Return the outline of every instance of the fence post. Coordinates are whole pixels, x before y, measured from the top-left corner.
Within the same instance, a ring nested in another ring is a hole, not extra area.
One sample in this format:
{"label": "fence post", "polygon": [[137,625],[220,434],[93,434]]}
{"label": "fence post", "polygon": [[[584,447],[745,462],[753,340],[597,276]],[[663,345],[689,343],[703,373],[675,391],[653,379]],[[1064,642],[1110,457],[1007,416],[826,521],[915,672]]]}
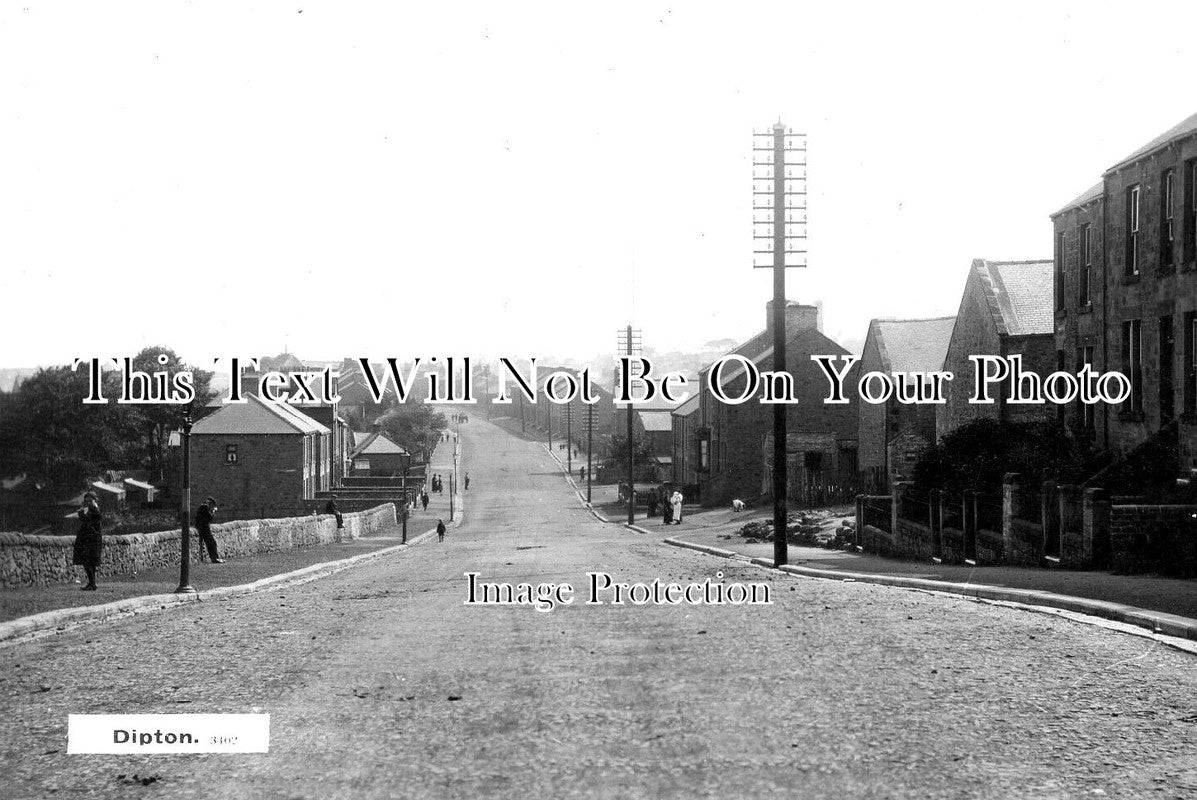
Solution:
{"label": "fence post", "polygon": [[977,557],[976,539],[978,526],[977,513],[977,492],[973,490],[964,490],[962,494],[961,521],[962,538],[961,543],[961,559],[966,563],[970,562],[975,564]]}
{"label": "fence post", "polygon": [[1072,554],[1074,549],[1066,547],[1069,533],[1077,533],[1077,525],[1078,519],[1081,515],[1078,510],[1080,490],[1075,484],[1063,484],[1058,487],[1059,529],[1059,556],[1062,563],[1067,562],[1070,566],[1075,564],[1078,559]]}
{"label": "fence post", "polygon": [[1011,473],[1005,475],[1003,481],[1002,545],[1002,561],[1007,563],[1010,554],[1014,552],[1015,537],[1013,519],[1023,513],[1023,476],[1019,473]]}
{"label": "fence post", "polygon": [[[1042,483],[1040,499],[1040,511],[1042,530],[1042,547],[1041,551],[1044,558],[1054,558],[1058,560],[1060,552],[1059,539],[1058,507],[1056,485],[1053,481],[1046,480]],[[1052,546],[1053,541],[1057,543],[1056,547]]]}
{"label": "fence post", "polygon": [[891,537],[893,537],[895,547],[899,547],[897,539],[899,534],[899,520],[903,517],[906,494],[913,482],[907,481],[894,481],[892,491],[891,514]]}
{"label": "fence post", "polygon": [[946,491],[942,490],[938,490],[938,557],[942,560],[946,558],[946,549],[944,541],[948,504],[948,495]]}
{"label": "fence post", "polygon": [[1110,505],[1106,491],[1101,488],[1084,488],[1083,511],[1082,561],[1086,567],[1103,567],[1107,565],[1110,551]]}
{"label": "fence post", "polygon": [[860,494],[856,496],[856,514],[855,537],[855,545],[858,550],[862,549],[863,533],[866,517],[865,518],[866,494]]}

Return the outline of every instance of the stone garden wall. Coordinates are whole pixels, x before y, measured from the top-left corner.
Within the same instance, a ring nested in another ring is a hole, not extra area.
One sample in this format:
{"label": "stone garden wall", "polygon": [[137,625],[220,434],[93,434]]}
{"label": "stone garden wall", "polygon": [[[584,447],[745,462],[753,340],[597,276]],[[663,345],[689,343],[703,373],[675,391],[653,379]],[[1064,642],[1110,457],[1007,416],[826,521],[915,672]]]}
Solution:
{"label": "stone garden wall", "polygon": [[[334,517],[326,515],[239,521],[213,525],[212,530],[224,559],[351,540],[397,524],[395,504],[388,503],[369,510],[343,514],[344,528],[338,531]],[[81,574],[81,568],[72,565],[74,536],[37,536],[0,532],[0,587],[38,586],[71,581]],[[104,536],[100,576],[110,576],[170,567],[178,564],[181,532],[175,529],[148,533]],[[192,531],[190,553],[192,562],[198,562],[204,545]]]}

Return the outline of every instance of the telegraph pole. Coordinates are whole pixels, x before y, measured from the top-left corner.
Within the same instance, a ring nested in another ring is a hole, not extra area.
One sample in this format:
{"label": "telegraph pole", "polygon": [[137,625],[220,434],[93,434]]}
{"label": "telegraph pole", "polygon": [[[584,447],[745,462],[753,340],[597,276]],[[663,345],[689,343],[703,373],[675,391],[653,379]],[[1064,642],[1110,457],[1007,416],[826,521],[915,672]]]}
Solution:
{"label": "telegraph pole", "polygon": [[593,420],[594,406],[592,404],[587,406],[588,412],[587,443],[587,464],[586,469],[587,503],[591,503],[591,484],[592,462],[593,436]]}
{"label": "telegraph pole", "polygon": [[482,373],[484,377],[485,393],[487,397],[487,420],[491,419],[493,407],[493,398],[491,395],[490,383],[492,374],[490,364],[483,364]]}
{"label": "telegraph pole", "polygon": [[[630,388],[626,386],[624,390],[628,398],[626,420],[626,430],[628,454],[627,468],[628,492],[628,524],[634,524],[635,518],[635,492],[634,488],[635,468],[635,462],[633,442],[634,414],[633,405],[630,401],[631,397]],[[640,332],[628,324],[623,333],[624,354],[629,357],[627,372],[630,384],[631,370],[630,357],[638,352],[640,344]]]}
{"label": "telegraph pole", "polygon": [[[753,156],[754,199],[753,207],[754,243],[764,244],[764,248],[753,246],[754,268],[773,268],[773,306],[772,310],[774,371],[787,372],[785,352],[786,338],[786,311],[785,270],[791,267],[805,267],[806,209],[806,135],[789,133],[779,119],[770,132],[754,133]],[[787,523],[787,428],[786,405],[774,404],[773,457],[774,546],[775,567],[788,564]]]}
{"label": "telegraph pole", "polygon": [[567,461],[567,474],[572,480],[572,451],[573,447],[572,438],[572,401],[563,407],[566,419],[566,439]]}

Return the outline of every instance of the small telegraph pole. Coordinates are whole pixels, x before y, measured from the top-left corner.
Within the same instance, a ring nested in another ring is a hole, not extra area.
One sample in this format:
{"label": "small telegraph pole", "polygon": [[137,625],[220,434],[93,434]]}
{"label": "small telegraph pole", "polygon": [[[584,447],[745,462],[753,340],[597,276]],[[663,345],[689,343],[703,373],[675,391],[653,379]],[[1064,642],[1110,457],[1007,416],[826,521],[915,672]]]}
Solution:
{"label": "small telegraph pole", "polygon": [[587,462],[586,469],[587,503],[591,503],[591,484],[592,462],[593,438],[594,408],[593,404],[587,405]]}
{"label": "small telegraph pole", "polygon": [[[773,359],[775,372],[786,372],[786,308],[785,269],[806,266],[806,135],[789,132],[779,120],[768,132],[753,134],[753,220],[754,230],[753,267],[773,269]],[[787,430],[786,405],[774,404],[773,461],[774,536],[774,566],[788,564],[787,527]]]}
{"label": "small telegraph pole", "polygon": [[566,419],[566,439],[567,461],[567,474],[572,478],[572,453],[573,449],[572,430],[572,400],[571,403],[565,405],[563,408]]}
{"label": "small telegraph pole", "polygon": [[[633,405],[630,401],[631,395],[630,388],[625,388],[626,395],[629,399],[626,412],[626,430],[628,454],[627,471],[628,489],[628,525],[634,524],[635,518],[635,492],[634,488],[635,468],[635,460],[633,443],[634,433],[634,414]],[[621,343],[625,356],[630,357],[640,352],[641,340],[641,332],[629,324],[621,334]],[[631,379],[631,365],[630,360],[626,372]]]}
{"label": "small telegraph pole", "polygon": [[490,364],[484,364],[481,371],[484,379],[485,393],[487,400],[487,419],[491,418],[494,403],[490,388],[492,372]]}

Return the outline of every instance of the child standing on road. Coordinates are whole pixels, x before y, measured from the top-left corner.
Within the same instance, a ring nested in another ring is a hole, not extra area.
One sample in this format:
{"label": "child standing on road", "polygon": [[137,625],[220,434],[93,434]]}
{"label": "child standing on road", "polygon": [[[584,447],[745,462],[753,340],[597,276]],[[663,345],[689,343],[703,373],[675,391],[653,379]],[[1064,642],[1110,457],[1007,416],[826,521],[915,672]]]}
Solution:
{"label": "child standing on road", "polygon": [[438,519],[438,524],[436,529],[438,536],[438,541],[443,543],[446,530],[446,528],[443,522],[443,519]]}

